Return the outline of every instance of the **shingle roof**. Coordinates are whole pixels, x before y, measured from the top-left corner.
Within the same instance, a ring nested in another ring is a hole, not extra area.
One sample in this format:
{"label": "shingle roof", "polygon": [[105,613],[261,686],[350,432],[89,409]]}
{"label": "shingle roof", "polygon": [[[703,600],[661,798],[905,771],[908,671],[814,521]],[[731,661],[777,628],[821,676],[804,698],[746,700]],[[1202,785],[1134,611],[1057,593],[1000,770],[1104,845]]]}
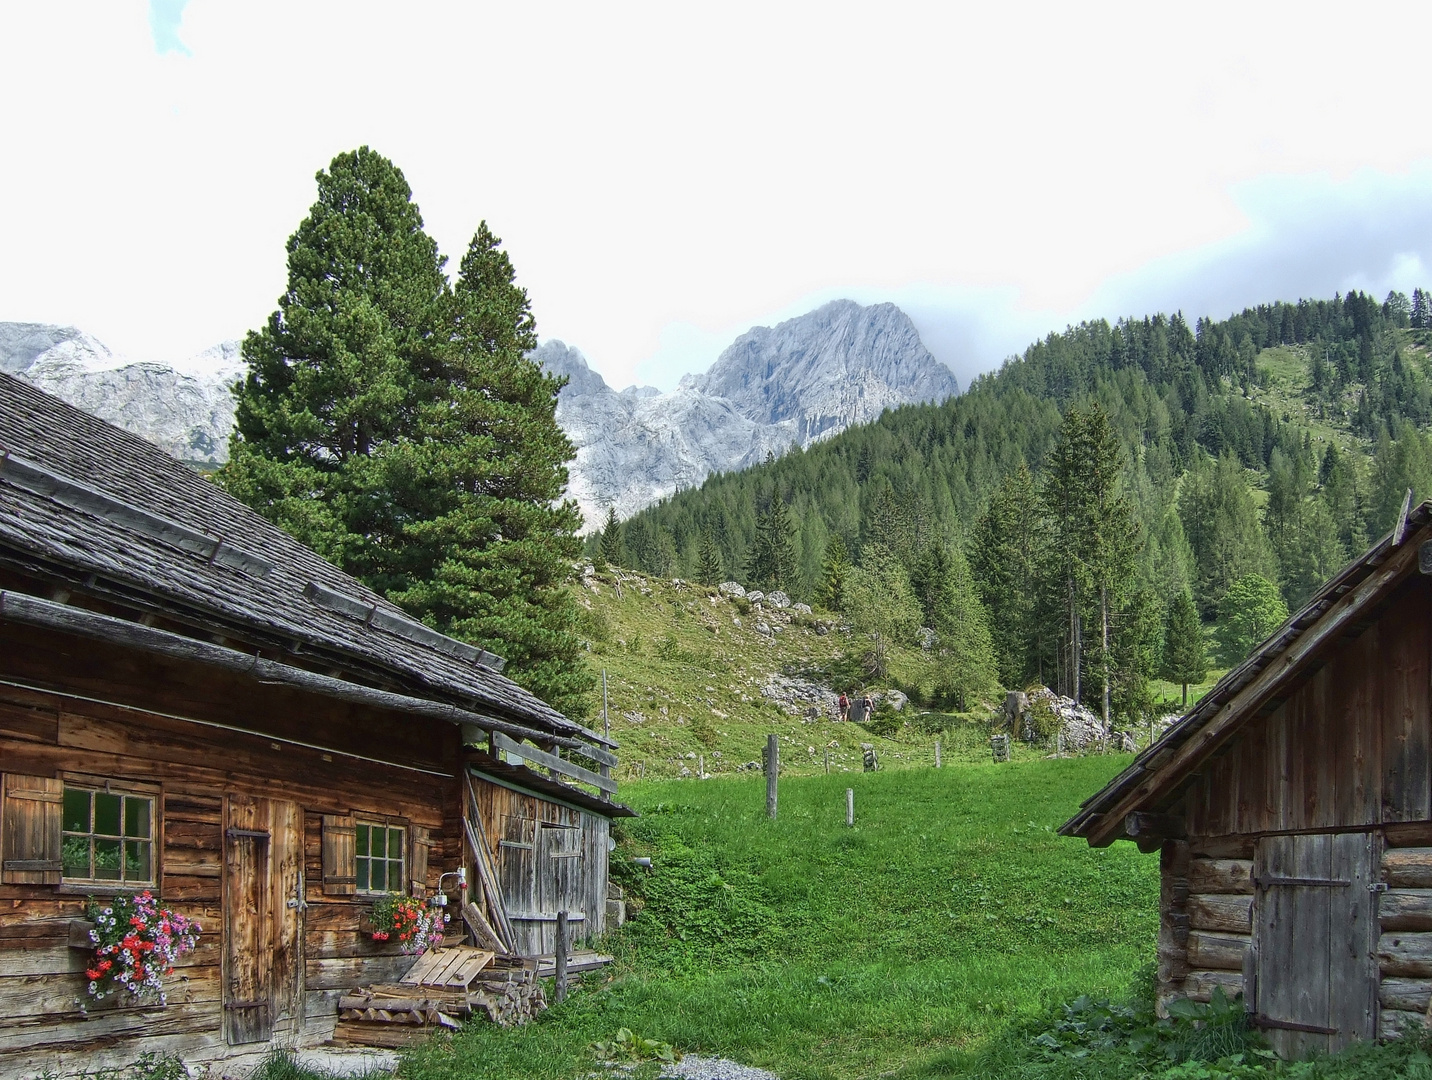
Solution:
{"label": "shingle roof", "polygon": [[[174,618],[300,654],[311,653],[377,685],[398,685],[412,695],[490,711],[553,732],[595,736],[507,678],[471,660],[473,652],[420,628],[399,609],[212,484],[143,439],[101,421],[10,376],[0,373],[0,455],[14,455],[9,467],[0,459],[0,552],[9,560],[82,580],[91,575],[110,592],[151,603]],[[47,473],[61,481],[46,490]]]}
{"label": "shingle roof", "polygon": [[1083,803],[1080,810],[1059,828],[1062,835],[1087,837],[1091,843],[1106,843],[1123,836],[1124,818],[1129,811],[1159,807],[1179,783],[1238,732],[1242,724],[1270,708],[1311,672],[1316,651],[1331,645],[1324,632],[1333,626],[1341,632],[1385,597],[1398,581],[1419,568],[1420,553],[1410,546],[1427,539],[1423,531],[1432,521],[1432,500],[1407,510],[1405,522],[1347,565],[1243,662],[1229,672],[1197,704],[1110,782]]}

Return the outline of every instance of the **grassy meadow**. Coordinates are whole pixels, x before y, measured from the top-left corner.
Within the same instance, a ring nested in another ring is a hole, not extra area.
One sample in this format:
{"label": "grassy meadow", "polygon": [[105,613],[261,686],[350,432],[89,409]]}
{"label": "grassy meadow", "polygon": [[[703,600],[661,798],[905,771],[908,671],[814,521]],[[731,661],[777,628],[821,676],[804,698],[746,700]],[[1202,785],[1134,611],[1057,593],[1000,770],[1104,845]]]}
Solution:
{"label": "grassy meadow", "polygon": [[[1100,852],[1054,834],[1058,824],[1126,759],[1093,757],[997,766],[991,764],[782,779],[778,820],[766,819],[761,777],[651,782],[626,788],[643,817],[624,823],[614,866],[642,908],[626,928],[603,943],[619,957],[611,971],[525,1029],[506,1031],[473,1024],[455,1038],[435,1040],[406,1058],[400,1074],[410,1080],[582,1077],[594,1069],[589,1043],[611,1039],[622,1026],[645,1038],[772,1069],[788,1080],[941,1074],[1015,1020],[1042,1015],[1055,1003],[1087,991],[1121,995],[1154,953],[1158,861],[1122,844]],[[845,788],[855,789],[856,826],[845,826]],[[653,858],[649,872],[631,866],[638,854]]]}

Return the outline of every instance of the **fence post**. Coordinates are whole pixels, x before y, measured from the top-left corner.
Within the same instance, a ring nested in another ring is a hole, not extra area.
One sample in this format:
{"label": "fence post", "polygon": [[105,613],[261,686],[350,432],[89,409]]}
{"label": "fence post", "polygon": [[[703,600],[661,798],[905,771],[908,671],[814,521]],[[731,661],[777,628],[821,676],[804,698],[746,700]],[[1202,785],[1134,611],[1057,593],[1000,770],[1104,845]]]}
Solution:
{"label": "fence post", "polygon": [[766,754],[766,802],[768,817],[774,820],[777,816],[779,753],[778,735],[770,734],[767,739]]}
{"label": "fence post", "polygon": [[602,675],[603,711],[604,737],[609,738],[610,734],[609,714],[608,709],[607,676],[607,671],[603,668]]}
{"label": "fence post", "polygon": [[934,752],[935,768],[939,770],[942,766],[941,749],[941,741],[937,738],[934,744]]}
{"label": "fence post", "polygon": [[704,753],[698,754],[698,779],[705,779],[706,777],[704,765]]}
{"label": "fence post", "polygon": [[852,788],[847,788],[846,795],[846,822],[848,827],[853,827],[854,821],[854,793]]}
{"label": "fence post", "polygon": [[830,749],[828,745],[824,749],[824,768],[825,774],[829,775],[830,771]]}
{"label": "fence post", "polygon": [[558,1003],[564,1002],[567,992],[567,954],[568,912],[564,910],[557,913],[556,926],[556,941],[554,959],[555,977],[554,1000]]}

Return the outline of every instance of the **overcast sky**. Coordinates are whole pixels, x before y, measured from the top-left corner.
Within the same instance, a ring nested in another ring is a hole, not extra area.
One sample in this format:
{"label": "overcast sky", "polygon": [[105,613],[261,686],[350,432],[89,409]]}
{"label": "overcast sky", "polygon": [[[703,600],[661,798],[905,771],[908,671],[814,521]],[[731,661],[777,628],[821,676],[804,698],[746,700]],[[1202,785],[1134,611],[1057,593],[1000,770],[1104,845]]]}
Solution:
{"label": "overcast sky", "polygon": [[313,175],[338,152],[368,143],[403,168],[430,229],[454,265],[481,218],[502,236],[531,295],[541,336],[575,344],[615,386],[637,380],[668,388],[685,372],[704,368],[737,333],[840,296],[900,302],[963,383],[1039,335],[1079,318],[1175,309],[1219,316],[1256,301],[1432,283],[1432,128],[1423,115],[1432,6],[1195,4],[739,3],[706,4],[382,3],[236,0],[48,2],[1,6],[0,320],[74,323],[135,358],[177,358],[261,324],[285,285],[284,243],[314,199]]}

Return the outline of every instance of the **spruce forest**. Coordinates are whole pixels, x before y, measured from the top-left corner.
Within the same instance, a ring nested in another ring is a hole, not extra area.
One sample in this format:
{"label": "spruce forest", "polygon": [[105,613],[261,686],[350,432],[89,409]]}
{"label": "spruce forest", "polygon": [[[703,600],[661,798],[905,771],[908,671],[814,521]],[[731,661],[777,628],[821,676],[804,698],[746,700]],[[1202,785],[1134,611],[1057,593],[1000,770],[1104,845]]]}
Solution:
{"label": "spruce forest", "polygon": [[1393,526],[1407,491],[1432,495],[1432,375],[1432,296],[1419,290],[1378,300],[1363,293],[1258,306],[1221,321],[1167,315],[1082,323],[1033,344],[955,399],[889,411],[877,421],[746,471],[718,475],[619,524],[612,515],[587,544],[592,556],[658,576],[744,583],[842,612],[871,645],[864,658],[867,676],[883,678],[883,647],[892,640],[933,651],[928,681],[908,688],[928,703],[963,709],[999,689],[1042,683],[1078,698],[1112,722],[1142,723],[1164,708],[1149,691],[1154,678],[1197,684],[1211,668],[1236,664],[1348,560]]}

